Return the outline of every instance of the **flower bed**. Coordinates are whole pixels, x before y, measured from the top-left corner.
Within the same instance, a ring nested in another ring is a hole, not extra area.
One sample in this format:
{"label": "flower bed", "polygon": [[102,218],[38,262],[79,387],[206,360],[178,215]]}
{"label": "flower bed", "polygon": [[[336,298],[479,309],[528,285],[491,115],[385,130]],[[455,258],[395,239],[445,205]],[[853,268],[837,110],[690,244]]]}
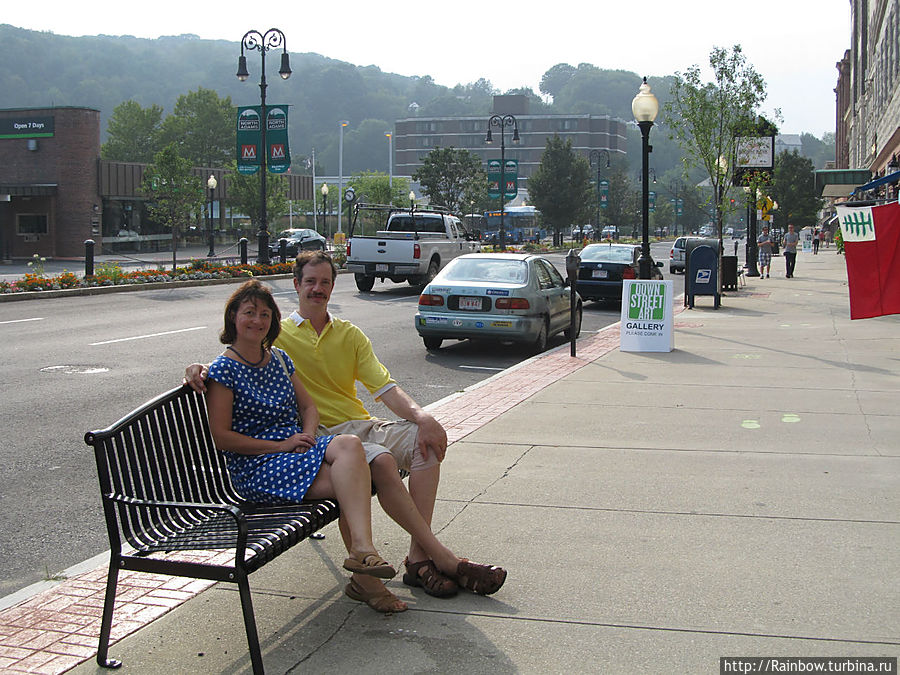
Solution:
{"label": "flower bed", "polygon": [[265,276],[292,273],[292,263],[278,263],[267,265],[254,264],[242,265],[217,265],[200,260],[195,260],[186,267],[180,267],[173,270],[147,270],[125,271],[115,264],[102,264],[97,267],[94,275],[80,278],[67,271],[55,276],[47,276],[40,272],[25,274],[23,278],[12,282],[0,282],[0,293],[4,294],[105,286],[134,285],[161,282]]}

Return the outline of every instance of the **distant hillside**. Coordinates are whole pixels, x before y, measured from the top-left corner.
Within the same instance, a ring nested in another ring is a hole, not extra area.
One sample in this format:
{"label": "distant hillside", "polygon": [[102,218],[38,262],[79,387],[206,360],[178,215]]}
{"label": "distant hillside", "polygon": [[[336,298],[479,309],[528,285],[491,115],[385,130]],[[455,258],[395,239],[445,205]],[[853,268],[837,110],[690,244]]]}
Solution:
{"label": "distant hillside", "polygon": [[[159,104],[170,114],[177,98],[200,87],[214,90],[222,97],[230,96],[235,106],[259,103],[259,58],[247,60],[252,78],[242,83],[235,76],[240,43],[186,35],[146,39],[124,36],[69,37],[0,24],[0,41],[4,46],[4,66],[0,71],[0,108],[72,105],[96,108],[101,111],[101,134],[105,141],[107,120],[115,107],[130,98],[142,105]],[[330,173],[337,173],[337,120],[351,120],[344,138],[344,168],[347,173],[367,169],[387,171],[384,132],[393,128],[394,120],[410,116],[410,105],[416,103],[419,116],[489,115],[494,89],[487,79],[450,88],[435,84],[430,77],[410,77],[384,72],[374,66],[357,66],[312,53],[291,53],[292,76],[284,82],[277,75],[277,60],[269,63],[267,101],[290,105],[291,153],[299,159],[315,148],[317,163]],[[515,90],[532,96],[532,112],[606,114],[631,120],[631,101],[641,81],[637,74],[619,70],[604,70],[588,64],[573,66],[558,64],[548,68],[544,81],[554,103],[547,105],[535,92]],[[654,167],[660,175],[679,163],[680,152],[661,132],[654,135]],[[654,93],[665,102],[670,78],[653,78]],[[640,147],[630,138],[629,151]]]}

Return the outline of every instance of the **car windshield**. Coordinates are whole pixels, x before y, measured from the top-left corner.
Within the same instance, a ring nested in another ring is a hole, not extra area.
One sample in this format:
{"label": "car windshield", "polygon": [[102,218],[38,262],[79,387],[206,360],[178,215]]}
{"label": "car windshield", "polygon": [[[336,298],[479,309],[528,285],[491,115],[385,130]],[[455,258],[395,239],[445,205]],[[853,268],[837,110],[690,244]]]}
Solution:
{"label": "car windshield", "polygon": [[586,246],[580,254],[581,260],[585,262],[607,262],[632,263],[634,254],[633,247],[611,246],[599,244]]}
{"label": "car windshield", "polygon": [[527,279],[527,264],[521,260],[508,260],[493,258],[457,258],[448,265],[441,275],[443,281],[468,281],[523,284]]}

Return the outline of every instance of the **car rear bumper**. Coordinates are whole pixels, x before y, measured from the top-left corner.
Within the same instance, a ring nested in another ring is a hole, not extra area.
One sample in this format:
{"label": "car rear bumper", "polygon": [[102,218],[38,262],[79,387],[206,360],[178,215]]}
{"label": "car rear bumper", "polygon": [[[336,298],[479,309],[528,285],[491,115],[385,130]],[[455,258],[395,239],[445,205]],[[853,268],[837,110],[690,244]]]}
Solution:
{"label": "car rear bumper", "polygon": [[585,281],[579,280],[576,286],[577,293],[585,300],[597,299],[608,299],[621,300],[623,284],[621,280],[617,281]]}
{"label": "car rear bumper", "polygon": [[418,312],[414,319],[414,326],[421,337],[439,337],[445,339],[485,339],[530,342],[536,340],[540,332],[543,318],[538,317],[489,314],[474,314],[470,315]]}

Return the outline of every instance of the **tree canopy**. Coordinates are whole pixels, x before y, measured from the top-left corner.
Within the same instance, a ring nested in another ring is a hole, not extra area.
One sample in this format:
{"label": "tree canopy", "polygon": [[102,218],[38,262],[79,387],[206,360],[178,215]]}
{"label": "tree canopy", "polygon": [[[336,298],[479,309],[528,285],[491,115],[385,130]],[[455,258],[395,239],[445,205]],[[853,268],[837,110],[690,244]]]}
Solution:
{"label": "tree canopy", "polygon": [[549,224],[558,236],[562,229],[571,225],[589,222],[593,204],[590,167],[587,159],[576,154],[573,148],[571,139],[563,140],[557,135],[548,139],[539,165],[529,180],[529,195],[532,203],[542,214],[545,224]]}
{"label": "tree canopy", "polygon": [[815,171],[812,161],[795,151],[782,152],[777,155],[775,163],[774,184],[771,190],[771,195],[778,204],[778,208],[774,212],[774,226],[786,229],[788,223],[793,223],[798,231],[801,227],[816,225],[817,215],[822,206],[823,201],[815,192]]}
{"label": "tree canopy", "polygon": [[172,113],[163,121],[160,135],[163,144],[178,143],[180,154],[197,166],[216,167],[225,166],[234,155],[236,130],[235,121],[236,112],[230,97],[220,98],[214,90],[201,87],[195,91],[179,96]]}
{"label": "tree canopy", "polygon": [[101,146],[101,156],[108,160],[145,163],[151,162],[160,148],[160,136],[163,110],[161,106],[153,104],[144,109],[135,100],[128,100],[118,105],[113,111],[108,124],[108,140]]}
{"label": "tree canopy", "polygon": [[429,199],[431,204],[443,206],[456,213],[464,213],[469,201],[474,200],[481,191],[486,190],[486,177],[478,157],[467,150],[452,147],[435,148],[425,158],[422,166],[414,173],[413,178],[419,182],[424,193]]}

